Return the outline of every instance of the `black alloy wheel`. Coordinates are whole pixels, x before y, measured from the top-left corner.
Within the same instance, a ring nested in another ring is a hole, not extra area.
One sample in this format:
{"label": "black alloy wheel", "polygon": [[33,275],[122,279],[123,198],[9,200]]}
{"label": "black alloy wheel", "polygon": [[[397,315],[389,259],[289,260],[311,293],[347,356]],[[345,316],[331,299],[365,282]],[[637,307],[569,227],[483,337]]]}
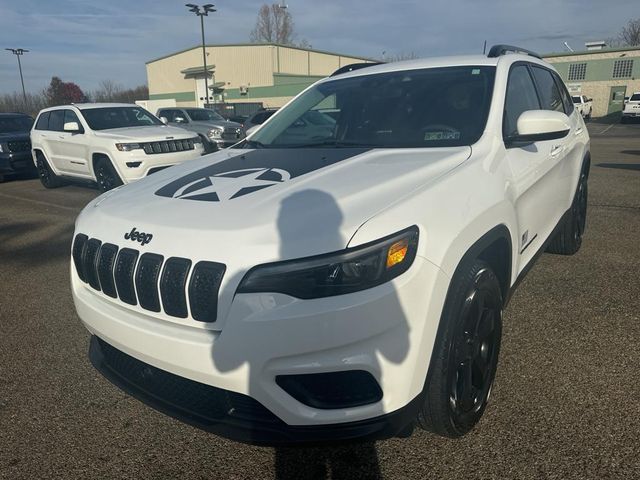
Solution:
{"label": "black alloy wheel", "polygon": [[439,435],[452,438],[460,437],[472,429],[482,417],[490,395],[497,367],[501,340],[503,299],[499,281],[489,265],[481,260],[467,261],[458,268],[451,283],[441,318],[423,394],[424,400],[417,418],[418,424],[423,428]]}
{"label": "black alloy wheel", "polygon": [[58,187],[62,185],[62,181],[54,173],[49,166],[47,161],[44,157],[42,153],[38,152],[36,155],[36,167],[39,179],[44,187],[49,189]]}
{"label": "black alloy wheel", "polygon": [[109,161],[105,159],[101,159],[96,162],[95,171],[96,181],[101,192],[106,192],[123,184],[122,181]]}

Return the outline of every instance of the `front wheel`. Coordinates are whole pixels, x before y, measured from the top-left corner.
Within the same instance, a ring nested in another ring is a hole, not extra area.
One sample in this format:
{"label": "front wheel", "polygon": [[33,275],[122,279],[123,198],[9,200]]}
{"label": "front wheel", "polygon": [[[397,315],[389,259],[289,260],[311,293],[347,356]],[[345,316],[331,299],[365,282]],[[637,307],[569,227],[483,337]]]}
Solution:
{"label": "front wheel", "polygon": [[454,275],[443,311],[424,393],[424,401],[418,415],[418,424],[425,429],[442,436],[454,438],[459,437],[471,430],[480,419],[487,405],[496,371],[501,341],[503,300],[499,281],[487,263],[476,259]]}
{"label": "front wheel", "polygon": [[104,158],[96,160],[95,171],[96,181],[101,192],[105,192],[124,184],[115,170],[110,161]]}

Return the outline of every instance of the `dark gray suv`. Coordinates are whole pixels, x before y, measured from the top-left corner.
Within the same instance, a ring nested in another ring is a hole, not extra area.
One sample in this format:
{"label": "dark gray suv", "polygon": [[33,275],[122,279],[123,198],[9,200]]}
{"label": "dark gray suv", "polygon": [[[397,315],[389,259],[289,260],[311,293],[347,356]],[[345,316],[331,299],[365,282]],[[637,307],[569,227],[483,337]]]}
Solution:
{"label": "dark gray suv", "polygon": [[231,146],[245,137],[244,132],[240,124],[226,120],[220,115],[212,110],[204,108],[165,108],[157,110],[157,115],[164,122],[197,133],[203,140],[204,147],[206,152],[210,152]]}

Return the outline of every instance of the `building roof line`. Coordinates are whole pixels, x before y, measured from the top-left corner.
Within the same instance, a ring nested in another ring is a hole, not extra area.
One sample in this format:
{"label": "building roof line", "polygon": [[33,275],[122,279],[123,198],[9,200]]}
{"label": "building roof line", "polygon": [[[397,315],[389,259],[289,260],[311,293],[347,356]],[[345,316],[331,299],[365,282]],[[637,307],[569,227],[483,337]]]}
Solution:
{"label": "building roof line", "polygon": [[[242,43],[220,44],[208,44],[204,46],[208,48],[225,47],[244,47],[267,46],[287,48],[315,53],[326,54],[336,56],[352,58],[367,61],[379,61],[374,59],[366,57],[328,51],[283,44],[266,42],[268,43]],[[195,46],[171,53],[145,62],[146,65],[189,51],[196,49],[201,49],[202,45]]]}
{"label": "building roof line", "polygon": [[550,53],[542,55],[543,59],[548,58],[570,56],[595,55],[605,53],[627,52],[630,51],[640,51],[640,46],[630,46],[632,47],[609,48],[600,49],[596,50],[590,50],[571,52],[562,52]]}

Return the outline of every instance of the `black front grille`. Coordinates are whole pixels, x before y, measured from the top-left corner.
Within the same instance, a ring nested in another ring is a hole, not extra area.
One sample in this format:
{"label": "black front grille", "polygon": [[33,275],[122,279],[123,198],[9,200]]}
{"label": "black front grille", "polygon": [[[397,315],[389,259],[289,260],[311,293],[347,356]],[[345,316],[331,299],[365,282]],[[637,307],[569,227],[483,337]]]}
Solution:
{"label": "black front grille", "polygon": [[136,263],[138,256],[138,251],[124,247],[119,253],[116,262],[114,272],[115,281],[119,298],[124,302],[131,305],[135,305],[137,304],[134,286],[134,281],[133,277]]}
{"label": "black front grille", "polygon": [[22,140],[18,141],[9,141],[7,144],[8,148],[10,152],[23,152],[30,151],[31,149],[31,144],[30,140]]}
{"label": "black front grille", "polygon": [[167,153],[191,150],[195,149],[193,139],[185,139],[183,140],[171,140],[152,142],[140,143],[146,154],[154,154]]}
{"label": "black front grille", "polygon": [[187,277],[192,263],[190,259],[175,257],[171,257],[166,261],[160,285],[163,307],[165,312],[169,315],[182,318],[186,318],[188,314],[187,310],[186,295],[185,289]]}
{"label": "black front grille", "polygon": [[156,312],[160,312],[160,302],[158,288],[158,280],[163,260],[163,256],[151,253],[143,253],[138,264],[135,280],[136,289],[140,306],[145,309]]}
{"label": "black front grille", "polygon": [[273,425],[283,423],[277,417],[261,404],[249,396],[221,389],[180,377],[147,364],[130,356],[101,340],[97,339],[106,367],[126,382],[161,402],[178,409],[184,414],[191,415],[210,421],[219,421],[226,417],[232,417],[253,422]]}
{"label": "black front grille", "polygon": [[106,243],[101,247],[97,265],[97,274],[103,293],[113,298],[117,298],[117,294],[113,272],[118,248],[115,244]]}
{"label": "black front grille", "polygon": [[222,137],[225,140],[238,140],[242,138],[242,131],[240,128],[232,127],[226,127],[223,132]]}
{"label": "black front grille", "polygon": [[163,310],[167,315],[180,318],[187,318],[189,314],[187,304],[189,304],[192,316],[195,320],[203,322],[215,322],[217,318],[217,301],[219,289],[226,268],[224,264],[204,261],[199,262],[195,265],[188,287],[187,282],[192,264],[189,258],[171,257],[165,261],[162,255],[151,253],[140,254],[137,250],[129,248],[118,249],[117,245],[109,243],[102,244],[100,240],[77,233],[72,248],[72,257],[79,278],[96,290],[130,305],[140,305],[143,309],[155,312]]}
{"label": "black front grille", "polygon": [[216,321],[218,292],[222,278],[226,268],[224,264],[213,262],[201,261],[196,264],[190,281],[189,290],[190,305],[192,317],[196,320],[204,322],[212,322]]}

